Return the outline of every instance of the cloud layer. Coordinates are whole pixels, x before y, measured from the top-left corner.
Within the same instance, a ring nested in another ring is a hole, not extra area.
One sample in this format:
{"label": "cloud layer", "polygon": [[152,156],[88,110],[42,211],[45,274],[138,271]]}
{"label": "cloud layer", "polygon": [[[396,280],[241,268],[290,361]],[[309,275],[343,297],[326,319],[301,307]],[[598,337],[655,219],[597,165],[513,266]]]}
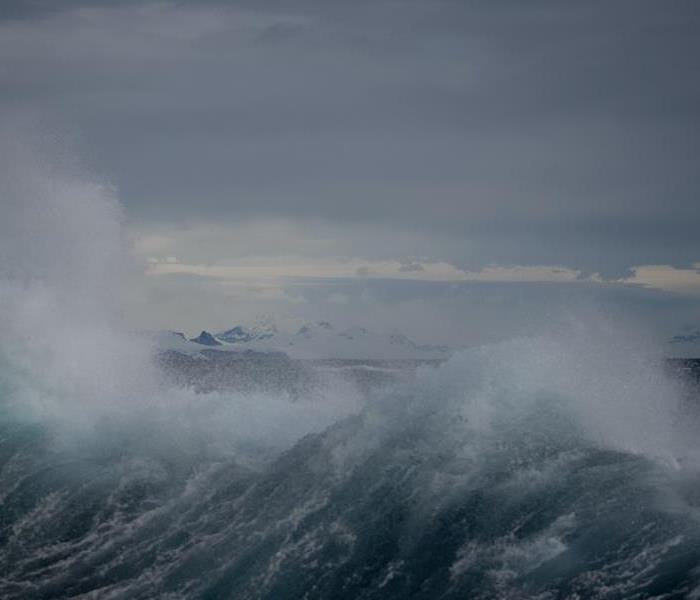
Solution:
{"label": "cloud layer", "polygon": [[429,258],[473,270],[490,264],[557,265],[614,278],[641,264],[691,265],[700,258],[698,148],[700,13],[694,2],[471,2],[432,1],[328,2],[302,0],[292,3],[120,3],[4,3],[0,25],[2,108],[32,110],[47,121],[78,132],[78,143],[96,168],[117,183],[131,220],[184,222],[191,219],[238,222],[251,219],[323,220],[362,232],[369,224],[385,228],[385,245],[372,244],[373,258],[403,260],[423,253],[409,239],[414,233],[431,247]]}
{"label": "cloud layer", "polygon": [[[559,1],[347,0],[122,2],[71,0],[64,2],[8,0],[0,5],[0,113],[10,121],[33,121],[33,131],[52,132],[55,147],[74,145],[90,169],[113,184],[125,209],[134,254],[147,275],[125,289],[133,321],[141,326],[228,326],[232,315],[284,308],[300,316],[324,312],[331,317],[404,321],[404,329],[429,341],[415,322],[446,338],[492,327],[527,330],[527,322],[546,319],[551,300],[570,305],[580,293],[594,302],[618,304],[669,326],[689,326],[698,320],[700,241],[700,35],[698,2],[637,0],[574,2]],[[466,312],[472,325],[455,326]]]}

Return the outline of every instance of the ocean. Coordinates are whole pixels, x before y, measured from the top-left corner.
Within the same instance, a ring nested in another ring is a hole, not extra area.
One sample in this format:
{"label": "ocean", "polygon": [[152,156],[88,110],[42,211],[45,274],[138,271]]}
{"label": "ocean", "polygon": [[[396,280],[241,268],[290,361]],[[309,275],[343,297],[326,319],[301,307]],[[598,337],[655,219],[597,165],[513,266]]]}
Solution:
{"label": "ocean", "polygon": [[96,397],[89,412],[69,394],[99,394],[99,385],[81,386],[70,380],[61,390],[35,384],[42,376],[5,358],[0,373],[0,598],[9,599],[108,598],[218,599],[565,598],[700,598],[700,466],[694,405],[698,389],[655,363],[582,343],[544,338],[521,340],[465,351],[443,364],[419,367],[413,376],[358,391],[347,383],[328,383],[303,398],[275,389],[199,393],[160,382],[129,390],[130,399],[119,405],[119,390],[108,390],[109,404]]}

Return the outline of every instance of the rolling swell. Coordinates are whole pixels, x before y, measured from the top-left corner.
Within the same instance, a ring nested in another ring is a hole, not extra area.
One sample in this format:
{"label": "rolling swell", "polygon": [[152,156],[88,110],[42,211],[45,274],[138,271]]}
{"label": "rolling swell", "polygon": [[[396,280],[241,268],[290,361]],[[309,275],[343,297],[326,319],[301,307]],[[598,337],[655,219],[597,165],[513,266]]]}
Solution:
{"label": "rolling swell", "polygon": [[[426,369],[414,382],[378,391],[359,412],[306,435],[287,449],[267,450],[266,460],[252,463],[244,455],[264,446],[265,438],[223,451],[153,433],[155,425],[115,422],[96,424],[94,432],[66,445],[45,423],[5,419],[2,435],[1,597],[6,598],[563,598],[686,598],[698,593],[700,582],[700,484],[693,446],[682,427],[693,415],[668,412],[675,385],[647,365],[640,370],[629,360],[605,367],[611,357],[577,351],[575,363],[562,343],[530,340],[469,352],[438,369]],[[598,420],[603,394],[607,392],[605,421]]]}

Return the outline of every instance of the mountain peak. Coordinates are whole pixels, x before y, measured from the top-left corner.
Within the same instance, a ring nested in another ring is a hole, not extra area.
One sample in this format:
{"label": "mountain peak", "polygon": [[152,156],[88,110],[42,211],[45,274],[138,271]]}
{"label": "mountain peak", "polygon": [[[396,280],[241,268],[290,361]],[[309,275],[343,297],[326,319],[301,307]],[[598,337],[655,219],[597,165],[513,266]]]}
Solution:
{"label": "mountain peak", "polygon": [[273,337],[278,331],[276,325],[270,320],[259,320],[257,323],[249,327],[238,325],[226,331],[216,334],[216,338],[228,343],[245,343],[258,340],[264,340]]}
{"label": "mountain peak", "polygon": [[[338,328],[326,320],[310,321],[303,323],[296,322],[298,329],[290,327],[281,329],[270,319],[260,319],[253,326],[237,325],[220,333],[213,334],[205,330],[196,337],[185,342],[179,335],[171,333],[160,343],[175,350],[199,353],[206,348],[227,351],[281,352],[292,358],[307,359],[439,359],[449,355],[449,348],[421,345],[397,331],[383,333],[371,331],[360,326]],[[181,346],[188,343],[189,347]]]}
{"label": "mountain peak", "polygon": [[203,330],[198,337],[190,339],[190,341],[203,345],[208,346],[221,346],[222,344],[211,334],[207,331]]}

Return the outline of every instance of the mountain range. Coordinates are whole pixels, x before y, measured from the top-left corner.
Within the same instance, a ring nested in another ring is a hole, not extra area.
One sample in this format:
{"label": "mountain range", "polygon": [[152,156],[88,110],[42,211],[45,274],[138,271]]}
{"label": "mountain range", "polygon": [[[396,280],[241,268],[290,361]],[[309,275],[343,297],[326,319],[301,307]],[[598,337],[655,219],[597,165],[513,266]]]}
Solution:
{"label": "mountain range", "polygon": [[263,321],[253,326],[238,325],[218,333],[203,331],[197,336],[190,339],[180,332],[161,332],[156,335],[155,342],[159,350],[178,352],[191,355],[214,351],[241,353],[241,357],[255,353],[283,353],[290,358],[300,359],[389,360],[432,360],[446,358],[450,352],[448,347],[417,344],[400,332],[380,333],[372,332],[362,327],[338,329],[328,321],[307,322],[295,331],[287,331],[280,328],[272,321]]}

